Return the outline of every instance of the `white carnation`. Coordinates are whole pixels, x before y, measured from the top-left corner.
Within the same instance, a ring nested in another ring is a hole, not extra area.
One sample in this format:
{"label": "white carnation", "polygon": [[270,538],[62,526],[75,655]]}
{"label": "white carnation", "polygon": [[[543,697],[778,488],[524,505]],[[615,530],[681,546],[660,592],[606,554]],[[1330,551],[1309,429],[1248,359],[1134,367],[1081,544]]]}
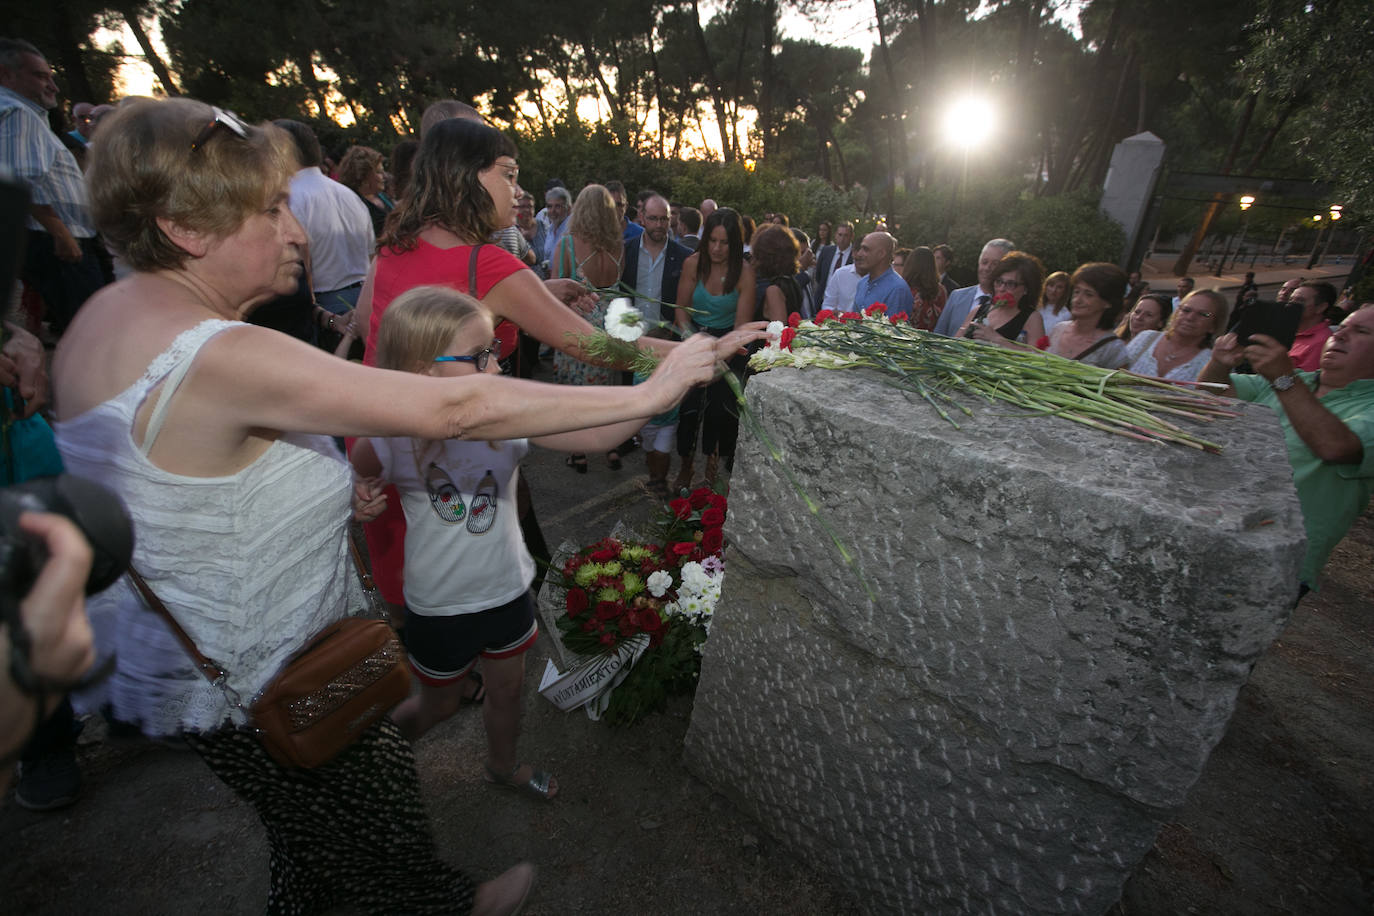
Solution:
{"label": "white carnation", "polygon": [[633,305],[630,299],[622,297],[612,301],[608,307],[605,318],[605,328],[612,337],[629,342],[637,340],[644,332],[641,313]]}
{"label": "white carnation", "polygon": [[648,577],[646,584],[648,590],[653,597],[660,598],[664,596],[672,584],[672,578],[670,574],[663,570],[657,570]]}

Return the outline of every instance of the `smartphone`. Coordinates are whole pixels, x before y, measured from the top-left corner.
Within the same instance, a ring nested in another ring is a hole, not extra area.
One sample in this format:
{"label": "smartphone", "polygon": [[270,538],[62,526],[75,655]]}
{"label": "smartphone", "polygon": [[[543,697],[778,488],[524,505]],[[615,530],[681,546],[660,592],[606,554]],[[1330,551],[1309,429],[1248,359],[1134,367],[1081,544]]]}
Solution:
{"label": "smartphone", "polygon": [[1281,303],[1261,300],[1253,303],[1244,309],[1234,329],[1241,346],[1249,345],[1252,334],[1266,335],[1275,339],[1286,348],[1292,348],[1303,311],[1301,303]]}

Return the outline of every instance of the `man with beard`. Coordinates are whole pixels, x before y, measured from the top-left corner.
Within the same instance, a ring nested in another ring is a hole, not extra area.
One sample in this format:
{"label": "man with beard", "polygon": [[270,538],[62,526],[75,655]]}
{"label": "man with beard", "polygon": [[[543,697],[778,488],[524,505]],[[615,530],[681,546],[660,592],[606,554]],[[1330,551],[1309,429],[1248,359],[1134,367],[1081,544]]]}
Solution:
{"label": "man with beard", "polygon": [[689,249],[668,237],[669,219],[669,203],[660,195],[655,194],[646,199],[643,205],[644,232],[634,240],[626,243],[622,279],[624,285],[637,291],[635,304],[649,322],[672,321],[683,263],[690,253]]}

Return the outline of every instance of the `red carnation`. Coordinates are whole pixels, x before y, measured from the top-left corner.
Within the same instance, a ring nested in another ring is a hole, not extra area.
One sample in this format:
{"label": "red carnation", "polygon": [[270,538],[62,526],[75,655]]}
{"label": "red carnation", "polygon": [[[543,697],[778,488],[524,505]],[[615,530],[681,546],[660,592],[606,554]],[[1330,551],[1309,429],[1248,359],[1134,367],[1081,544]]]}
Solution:
{"label": "red carnation", "polygon": [[1014,307],[1016,301],[1014,296],[1008,292],[1002,292],[996,294],[993,299],[993,306]]}
{"label": "red carnation", "polygon": [[591,556],[592,561],[598,563],[605,563],[610,562],[618,558],[620,551],[618,545],[603,548],[592,553]]}
{"label": "red carnation", "polygon": [[569,618],[574,618],[583,613],[587,608],[589,604],[589,600],[585,591],[578,589],[570,589],[566,595],[566,605]]}
{"label": "red carnation", "polygon": [[909,317],[908,313],[903,311],[889,317],[890,324],[896,325],[909,322]]}
{"label": "red carnation", "polygon": [[594,617],[588,617],[581,625],[582,631],[590,633],[599,631],[601,628],[601,623]]}
{"label": "red carnation", "polygon": [[673,544],[670,549],[673,555],[680,557],[689,556],[696,548],[696,543],[692,541],[690,542],[681,542]]}
{"label": "red carnation", "polygon": [[796,312],[789,313],[789,316],[787,322],[788,326],[794,329],[798,327],[802,319],[800,313]]}
{"label": "red carnation", "polygon": [[599,642],[603,645],[610,647],[614,646],[617,641],[615,634],[609,633],[603,633],[599,638]]}
{"label": "red carnation", "polygon": [[885,315],[886,311],[886,307],[880,303],[874,303],[863,310],[864,315],[871,317],[877,317]]}
{"label": "red carnation", "polygon": [[814,318],[814,323],[819,326],[835,317],[835,311],[828,309],[821,309]]}
{"label": "red carnation", "polygon": [[791,346],[796,336],[796,332],[793,328],[789,327],[783,329],[780,336],[779,345],[781,349],[791,350]]}
{"label": "red carnation", "polygon": [[723,510],[716,508],[708,508],[703,511],[701,518],[701,523],[704,528],[720,527],[724,523],[725,514]]}
{"label": "red carnation", "polygon": [[688,499],[679,497],[670,501],[669,506],[670,511],[680,520],[685,520],[689,519],[692,513],[692,507]]}
{"label": "red carnation", "polygon": [[597,604],[595,615],[598,620],[608,621],[617,618],[621,613],[621,607],[617,602],[607,601],[599,601]]}
{"label": "red carnation", "polygon": [[701,543],[702,550],[708,555],[714,554],[720,552],[723,544],[723,534],[721,528],[712,528],[704,531]]}
{"label": "red carnation", "polygon": [[861,316],[859,312],[855,311],[848,311],[839,316],[841,320],[848,321],[861,320]]}

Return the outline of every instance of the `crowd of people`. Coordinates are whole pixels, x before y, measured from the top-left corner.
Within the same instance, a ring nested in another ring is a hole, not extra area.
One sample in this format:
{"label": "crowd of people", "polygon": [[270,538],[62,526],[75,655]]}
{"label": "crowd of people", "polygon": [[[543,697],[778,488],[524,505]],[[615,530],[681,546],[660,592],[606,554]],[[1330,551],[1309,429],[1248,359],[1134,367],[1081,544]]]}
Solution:
{"label": "crowd of people", "polygon": [[[610,179],[573,190],[553,179],[539,203],[520,184],[516,146],[465,103],[440,100],[426,110],[419,138],[399,143],[390,156],[356,145],[332,161],[308,126],[292,119],[254,126],[200,101],[139,99],[77,112],[71,136],[48,129],[57,91],[44,56],[30,44],[0,39],[0,150],[31,198],[21,305],[9,323],[0,376],[23,396],[21,414],[40,407],[46,368],[24,326],[52,342],[52,433],[66,469],[107,482],[123,497],[138,533],[134,565],[201,649],[221,664],[237,697],[253,697],[311,636],[355,607],[348,527],[362,521],[372,570],[421,688],[330,764],[304,772],[281,766],[260,747],[227,690],[205,681],[169,630],[125,580],[87,602],[92,630],[74,627],[66,653],[38,646],[68,669],[114,654],[114,675],[78,694],[76,705],[151,736],[182,740],[261,817],[272,849],[268,912],[308,912],[347,902],[374,911],[512,913],[528,895],[534,873],[525,863],[480,886],[436,855],[423,812],[410,743],[466,705],[482,704],[488,742],[483,778],[544,803],[558,796],[558,779],[518,756],[525,653],[538,635],[531,597],[546,549],[519,462],[531,443],[568,452],[568,469],[585,474],[591,452],[618,470],[629,449],[644,449],[649,497],[661,501],[731,470],[739,432],[733,393],[717,366],[738,372],[765,322],[882,307],[889,317],[924,330],[1182,382],[1219,382],[1236,396],[1271,404],[1283,421],[1310,537],[1301,587],[1311,588],[1332,547],[1369,501],[1374,468],[1374,307],[1355,308],[1332,323],[1338,295],[1327,283],[1299,281],[1279,294],[1295,318],[1291,346],[1245,326],[1262,304],[1245,289],[1236,303],[1185,278],[1165,297],[1113,264],[1052,265],[1001,237],[981,248],[972,285],[955,283],[953,248],[823,220],[812,237],[779,212],[754,218],[708,198],[693,206]],[[34,809],[57,807],[73,799],[72,706],[60,703],[26,743],[18,799]],[[628,298],[650,329],[637,343],[661,358],[654,374],[640,377],[589,350],[613,298]],[[56,522],[27,522],[59,555],[71,554],[69,533]]]}

